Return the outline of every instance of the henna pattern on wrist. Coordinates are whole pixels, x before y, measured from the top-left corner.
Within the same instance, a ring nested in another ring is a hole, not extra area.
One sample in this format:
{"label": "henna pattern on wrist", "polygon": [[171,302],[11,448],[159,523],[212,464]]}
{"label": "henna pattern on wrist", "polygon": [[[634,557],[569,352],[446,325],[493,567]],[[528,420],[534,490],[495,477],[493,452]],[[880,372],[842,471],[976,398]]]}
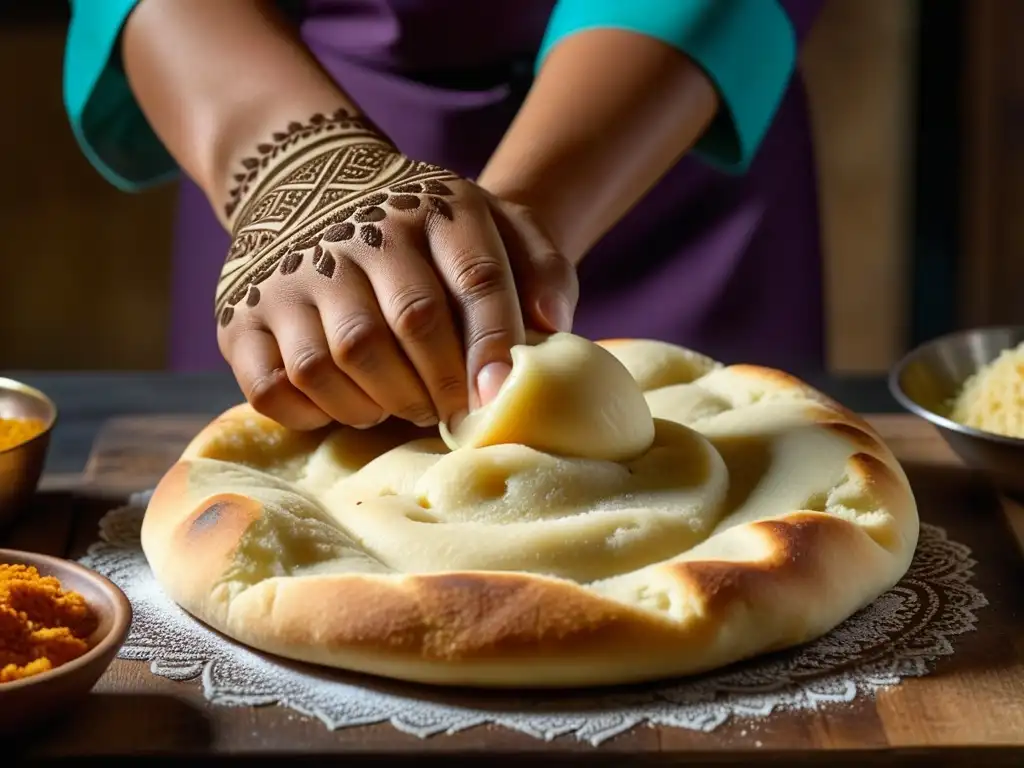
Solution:
{"label": "henna pattern on wrist", "polygon": [[233,240],[218,283],[215,308],[220,326],[229,326],[240,303],[250,308],[258,305],[262,296],[258,286],[276,271],[284,276],[296,274],[307,260],[318,275],[332,279],[338,265],[327,247],[357,239],[370,248],[382,248],[386,237],[380,225],[394,212],[408,212],[423,209],[453,221],[455,213],[446,198],[455,194],[445,182],[458,180],[456,175],[435,165],[407,159],[362,119],[341,109],[329,116],[315,115],[305,124],[291,122],[286,132],[274,133],[272,142],[257,146],[258,156],[244,158],[224,210],[232,227]]}

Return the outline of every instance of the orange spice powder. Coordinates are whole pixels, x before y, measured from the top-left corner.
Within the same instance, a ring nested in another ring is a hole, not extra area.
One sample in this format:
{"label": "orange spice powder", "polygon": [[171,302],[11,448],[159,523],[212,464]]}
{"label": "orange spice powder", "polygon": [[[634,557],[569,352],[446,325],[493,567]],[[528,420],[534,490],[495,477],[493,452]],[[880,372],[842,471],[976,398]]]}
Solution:
{"label": "orange spice powder", "polygon": [[72,591],[65,591],[57,577],[40,575],[36,568],[30,566],[0,564],[0,684],[17,680],[48,671],[81,656],[89,650],[87,639],[98,627],[98,620],[81,595]]}
{"label": "orange spice powder", "polygon": [[0,418],[0,451],[15,447],[30,440],[45,430],[45,425],[42,420],[33,418]]}

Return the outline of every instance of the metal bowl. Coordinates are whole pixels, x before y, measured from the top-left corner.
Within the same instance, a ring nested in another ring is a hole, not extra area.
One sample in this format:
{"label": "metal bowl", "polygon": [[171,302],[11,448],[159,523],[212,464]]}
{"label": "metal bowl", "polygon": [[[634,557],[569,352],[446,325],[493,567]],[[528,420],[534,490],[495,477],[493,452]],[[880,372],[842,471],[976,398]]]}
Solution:
{"label": "metal bowl", "polygon": [[965,426],[949,419],[950,401],[958,395],[967,378],[998,357],[1001,352],[1024,342],[1024,326],[982,328],[959,332],[932,340],[911,351],[893,369],[889,378],[890,392],[904,408],[933,424],[952,450],[969,466],[979,470],[989,477],[998,488],[1016,497],[1024,496],[1024,440],[991,433]]}
{"label": "metal bowl", "polygon": [[39,434],[27,441],[0,451],[0,531],[12,522],[36,490],[43,470],[51,435],[57,416],[56,406],[45,394],[29,386],[14,380],[0,377],[0,418],[34,418],[42,420],[45,429]]}

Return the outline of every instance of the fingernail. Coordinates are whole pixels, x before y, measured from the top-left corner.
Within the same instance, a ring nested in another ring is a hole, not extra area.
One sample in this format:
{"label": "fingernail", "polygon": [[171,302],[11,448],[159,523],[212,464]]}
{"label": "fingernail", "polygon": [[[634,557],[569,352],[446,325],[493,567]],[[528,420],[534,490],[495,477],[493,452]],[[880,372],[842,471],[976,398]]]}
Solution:
{"label": "fingernail", "polygon": [[568,301],[560,294],[553,293],[542,296],[538,302],[538,310],[546,322],[554,329],[561,332],[569,332],[572,328],[573,313]]}
{"label": "fingernail", "polygon": [[379,419],[375,421],[375,422],[357,425],[353,425],[354,428],[360,430],[366,430],[371,429],[379,425],[385,421],[389,418],[390,414],[384,413]]}
{"label": "fingernail", "polygon": [[414,421],[415,425],[422,428],[427,428],[435,426],[439,423],[437,417],[433,416],[428,416]]}
{"label": "fingernail", "polygon": [[501,362],[487,364],[480,372],[477,378],[477,387],[481,405],[485,405],[494,399],[504,382],[511,372],[511,365]]}
{"label": "fingernail", "polygon": [[468,410],[462,409],[453,414],[447,421],[447,426],[450,431],[456,430],[462,422],[468,415]]}

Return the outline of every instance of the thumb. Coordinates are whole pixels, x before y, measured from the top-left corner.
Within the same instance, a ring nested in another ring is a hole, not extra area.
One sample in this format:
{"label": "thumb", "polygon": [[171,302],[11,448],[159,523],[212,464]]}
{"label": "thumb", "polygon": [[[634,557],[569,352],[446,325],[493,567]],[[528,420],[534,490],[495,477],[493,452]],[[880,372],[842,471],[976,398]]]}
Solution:
{"label": "thumb", "polygon": [[526,322],[537,330],[549,332],[571,331],[579,293],[579,284],[575,267],[559,250],[551,239],[536,221],[531,211],[523,206],[492,198],[492,206],[497,209],[494,218],[508,255]]}
{"label": "thumb", "polygon": [[513,262],[513,268],[520,289],[521,303],[524,309],[524,318],[539,330],[551,332],[571,332],[579,292],[576,271],[572,264],[557,251],[535,251],[528,254],[520,267]]}

